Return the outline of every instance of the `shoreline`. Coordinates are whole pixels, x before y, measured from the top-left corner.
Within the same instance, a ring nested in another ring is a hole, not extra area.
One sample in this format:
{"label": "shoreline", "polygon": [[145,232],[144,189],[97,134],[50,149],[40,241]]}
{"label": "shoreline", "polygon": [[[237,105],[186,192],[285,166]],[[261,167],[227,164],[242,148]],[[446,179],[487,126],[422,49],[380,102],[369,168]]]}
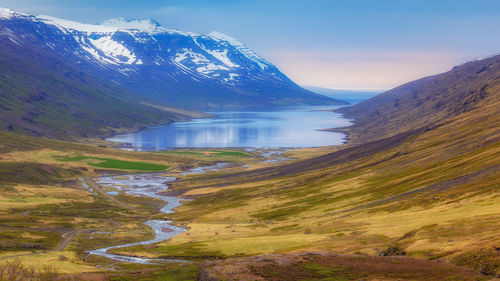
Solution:
{"label": "shoreline", "polygon": [[[247,111],[254,114],[246,117],[245,111],[236,112],[237,115],[227,115],[213,114],[221,118],[209,119],[201,125],[192,119],[187,121],[177,121],[166,124],[141,127],[136,130],[117,132],[102,139],[111,144],[113,147],[126,150],[155,151],[166,151],[178,149],[247,149],[310,148],[339,145],[344,145],[350,141],[348,133],[343,129],[354,125],[354,121],[339,113],[335,107],[315,106],[305,106],[301,107],[291,107],[275,108],[269,111]],[[237,135],[227,143],[219,140],[229,133]],[[278,119],[265,127],[259,123],[269,118]],[[297,114],[307,116],[306,121],[296,123]],[[240,132],[242,130],[254,130],[253,135],[248,136]],[[186,125],[173,126],[175,123],[192,122]],[[339,133],[331,136],[319,132]],[[185,140],[186,136],[195,139],[188,142]],[[240,125],[239,123],[254,123],[251,125]],[[268,130],[274,130],[271,135]],[[259,137],[259,142],[253,139]],[[217,133],[212,132],[217,129]],[[142,139],[137,141],[137,137]]]}

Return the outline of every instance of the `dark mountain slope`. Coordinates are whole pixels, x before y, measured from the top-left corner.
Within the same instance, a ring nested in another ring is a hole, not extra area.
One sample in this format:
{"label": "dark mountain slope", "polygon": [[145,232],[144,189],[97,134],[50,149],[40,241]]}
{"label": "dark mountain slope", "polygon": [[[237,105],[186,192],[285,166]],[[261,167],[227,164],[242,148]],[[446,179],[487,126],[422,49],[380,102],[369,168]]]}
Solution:
{"label": "dark mountain slope", "polygon": [[351,139],[357,143],[368,140],[380,139],[410,130],[428,126],[432,126],[441,121],[464,113],[496,100],[500,97],[500,93],[494,90],[500,83],[500,55],[474,61],[455,67],[448,72],[414,81],[388,91],[357,105],[337,110],[356,120],[356,124],[344,130],[349,134]]}
{"label": "dark mountain slope", "polygon": [[112,133],[116,130],[133,129],[147,125],[159,124],[187,118],[187,116],[179,113],[165,111],[141,104],[141,100],[119,87],[102,81],[82,72],[44,50],[26,40],[19,39],[15,42],[0,34],[0,129],[26,133],[32,135],[56,138],[94,136]]}

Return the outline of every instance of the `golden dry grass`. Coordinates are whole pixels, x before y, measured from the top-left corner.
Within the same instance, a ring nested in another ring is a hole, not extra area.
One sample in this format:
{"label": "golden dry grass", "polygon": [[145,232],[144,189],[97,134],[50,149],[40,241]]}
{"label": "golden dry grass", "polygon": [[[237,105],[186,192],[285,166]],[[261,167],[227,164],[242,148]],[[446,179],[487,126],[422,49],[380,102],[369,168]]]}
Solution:
{"label": "golden dry grass", "polygon": [[[303,173],[242,183],[237,181],[212,179],[208,182],[192,180],[176,185],[177,189],[187,191],[186,195],[203,196],[179,208],[178,213],[170,215],[172,219],[188,226],[190,230],[170,240],[151,247],[135,247],[117,251],[125,253],[142,252],[152,257],[173,256],[182,247],[179,256],[236,256],[308,250],[314,250],[341,253],[361,253],[374,255],[391,245],[398,245],[413,256],[429,259],[441,258],[452,261],[468,252],[491,248],[500,244],[500,238],[497,234],[500,226],[500,175],[495,167],[500,167],[500,117],[497,113],[498,102],[483,107],[480,112],[469,112],[448,120],[436,128],[414,136],[397,146],[373,154],[369,157]],[[312,155],[318,152],[301,150]]]}

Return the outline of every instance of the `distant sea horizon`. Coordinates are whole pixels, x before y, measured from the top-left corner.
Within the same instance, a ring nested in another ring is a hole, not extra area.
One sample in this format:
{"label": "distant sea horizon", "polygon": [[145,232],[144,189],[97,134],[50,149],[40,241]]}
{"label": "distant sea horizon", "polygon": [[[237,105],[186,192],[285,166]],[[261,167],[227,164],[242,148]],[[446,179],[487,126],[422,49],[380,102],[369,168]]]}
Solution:
{"label": "distant sea horizon", "polygon": [[386,91],[385,89],[373,90],[367,90],[345,89],[334,89],[326,88],[311,86],[302,86],[302,87],[315,93],[323,95],[332,98],[338,99],[347,102],[351,105],[356,104],[373,97],[381,93]]}

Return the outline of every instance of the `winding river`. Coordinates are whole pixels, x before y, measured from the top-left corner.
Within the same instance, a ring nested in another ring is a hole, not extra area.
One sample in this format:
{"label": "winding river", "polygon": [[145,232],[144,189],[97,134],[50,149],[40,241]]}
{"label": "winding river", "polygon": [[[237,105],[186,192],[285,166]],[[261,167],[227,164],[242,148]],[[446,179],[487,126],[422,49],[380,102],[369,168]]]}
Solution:
{"label": "winding river", "polygon": [[[180,198],[160,195],[159,193],[168,189],[167,183],[177,180],[175,178],[166,176],[158,173],[152,174],[137,174],[129,175],[107,176],[98,178],[98,184],[115,188],[121,190],[131,195],[148,197],[160,199],[166,202],[166,205],[159,210],[164,213],[172,213],[175,208],[181,205]],[[108,253],[109,250],[140,245],[148,245],[164,241],[186,231],[186,229],[173,225],[171,221],[159,220],[149,220],[144,223],[155,232],[155,238],[150,240],[113,246],[103,248],[89,251],[89,255],[96,255],[108,258],[116,261],[123,262],[145,264],[149,264],[161,262],[179,262],[179,260],[159,259],[151,259],[128,256]],[[195,168],[187,171],[182,175],[204,173],[208,171],[216,171],[221,169],[228,163],[217,163],[216,165]]]}
{"label": "winding river", "polygon": [[[138,196],[143,196],[161,199],[167,203],[160,211],[164,213],[172,213],[173,209],[181,205],[179,198],[159,195],[158,193],[168,189],[166,182],[175,181],[175,178],[163,176],[160,174],[133,174],[135,175],[106,176],[98,179],[98,184],[124,190],[126,193]],[[155,233],[155,238],[150,240],[113,246],[89,251],[89,254],[105,257],[116,261],[133,263],[148,264],[155,263],[161,261],[172,261],[174,260],[155,259],[151,259],[127,256],[108,253],[109,250],[113,249],[122,248],[140,245],[147,245],[156,243],[167,240],[185,231],[184,229],[171,224],[171,221],[157,220],[150,220],[144,223],[149,226]]]}

